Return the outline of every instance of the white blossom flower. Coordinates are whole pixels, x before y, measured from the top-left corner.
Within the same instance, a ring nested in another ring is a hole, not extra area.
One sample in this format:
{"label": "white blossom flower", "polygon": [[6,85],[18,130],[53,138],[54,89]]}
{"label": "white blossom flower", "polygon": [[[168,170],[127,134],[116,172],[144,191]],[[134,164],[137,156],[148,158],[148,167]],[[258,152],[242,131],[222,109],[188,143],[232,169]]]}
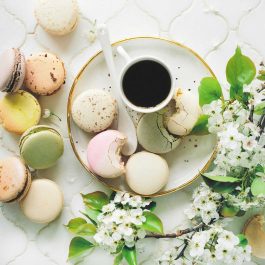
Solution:
{"label": "white blossom flower", "polygon": [[46,119],[50,117],[51,115],[51,111],[48,109],[44,109],[43,112],[42,118]]}
{"label": "white blossom flower", "polygon": [[215,251],[216,255],[216,256],[218,260],[222,260],[226,259],[230,256],[230,252],[231,248],[221,244],[216,244],[215,247],[216,253]]}
{"label": "white blossom flower", "polygon": [[102,212],[105,213],[111,212],[115,210],[115,204],[114,203],[110,203],[108,204],[103,206],[102,208]]}
{"label": "white blossom flower", "polygon": [[233,249],[235,245],[239,244],[239,238],[233,234],[234,233],[227,231],[223,231],[225,232],[221,233],[217,241],[218,243],[219,244],[231,249]]}
{"label": "white blossom flower", "polygon": [[245,137],[243,140],[243,147],[245,150],[252,151],[257,145],[258,144],[254,137]]}

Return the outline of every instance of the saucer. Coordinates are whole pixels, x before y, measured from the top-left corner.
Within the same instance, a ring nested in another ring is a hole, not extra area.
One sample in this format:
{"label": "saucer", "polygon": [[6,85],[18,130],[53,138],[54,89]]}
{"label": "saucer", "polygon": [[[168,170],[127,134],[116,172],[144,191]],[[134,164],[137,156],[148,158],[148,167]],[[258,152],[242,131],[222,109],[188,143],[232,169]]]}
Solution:
{"label": "saucer", "polygon": [[[173,74],[174,82],[174,87],[179,88],[188,89],[198,96],[198,88],[201,78],[215,75],[203,59],[191,49],[183,45],[176,42],[160,38],[150,37],[136,37],[119,41],[113,44],[114,59],[118,75],[125,63],[124,58],[118,55],[115,48],[121,44],[132,58],[136,57],[149,55],[157,57],[166,62],[168,66]],[[111,92],[111,82],[102,51],[96,54],[85,64],[76,77],[71,88],[68,99],[67,115],[68,131],[73,150],[78,160],[87,171],[101,182],[114,191],[124,191],[134,193],[127,185],[124,176],[114,179],[104,179],[92,173],[88,166],[86,152],[87,146],[93,135],[82,131],[74,122],[71,116],[71,108],[73,100],[81,93],[88,89],[102,89]],[[216,138],[213,134],[203,136],[188,136],[184,137],[180,145],[174,150],[166,154],[160,155],[167,160],[170,171],[169,181],[165,187],[157,193],[147,197],[155,197],[162,196],[181,189],[187,186],[200,176],[200,172],[206,171],[210,165],[214,157],[216,144]],[[128,110],[135,124],[137,124],[142,114],[131,110]]]}

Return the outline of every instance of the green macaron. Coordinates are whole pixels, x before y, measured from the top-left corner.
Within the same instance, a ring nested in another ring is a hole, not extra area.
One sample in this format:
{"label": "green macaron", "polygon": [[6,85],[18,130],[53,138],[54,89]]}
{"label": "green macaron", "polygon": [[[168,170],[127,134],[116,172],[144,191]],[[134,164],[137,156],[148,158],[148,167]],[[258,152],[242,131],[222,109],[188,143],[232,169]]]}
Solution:
{"label": "green macaron", "polygon": [[22,135],[19,143],[20,153],[21,156],[24,160],[26,164],[32,168],[37,169],[43,169],[48,168],[53,166],[62,155],[64,150],[64,145],[62,137],[59,132],[55,129],[51,127],[43,125],[34,126],[29,129]]}
{"label": "green macaron", "polygon": [[143,115],[138,124],[137,129],[137,137],[140,145],[146,150],[153,153],[161,154],[170,152],[174,149],[180,144],[181,140],[179,137],[171,135],[164,126],[163,115],[164,114],[157,112],[153,113],[148,113]]}

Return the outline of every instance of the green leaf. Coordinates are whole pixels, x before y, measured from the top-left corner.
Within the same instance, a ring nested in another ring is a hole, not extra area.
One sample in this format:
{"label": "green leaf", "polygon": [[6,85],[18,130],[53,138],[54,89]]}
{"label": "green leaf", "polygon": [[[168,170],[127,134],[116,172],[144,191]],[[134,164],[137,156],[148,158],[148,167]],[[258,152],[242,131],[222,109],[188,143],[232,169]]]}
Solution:
{"label": "green leaf", "polygon": [[87,222],[85,219],[81,218],[77,218],[70,220],[68,224],[66,226],[70,232],[71,232],[78,235],[85,236],[92,236],[96,233],[96,229],[95,225],[87,223]]}
{"label": "green leaf", "polygon": [[248,241],[246,237],[244,237],[246,236],[242,234],[238,234],[237,236],[239,239],[240,240],[239,245],[240,246],[244,248],[245,247],[248,245]]}
{"label": "green leaf", "polygon": [[142,214],[145,216],[146,220],[141,226],[141,227],[147,231],[153,232],[155,233],[159,233],[163,234],[163,225],[161,220],[155,214],[148,211],[146,211]]}
{"label": "green leaf", "polygon": [[256,105],[254,109],[254,113],[258,115],[263,115],[265,112],[265,102],[261,102],[261,103]]}
{"label": "green leaf", "polygon": [[199,93],[199,102],[200,106],[202,106],[206,104],[210,104],[212,101],[220,99],[222,96],[222,90],[220,85],[217,79],[213,77],[206,77],[201,80],[199,88],[198,87]]}
{"label": "green leaf", "polygon": [[88,254],[88,251],[92,249],[94,246],[92,243],[81,237],[74,237],[71,241],[69,248],[68,260],[69,259],[73,259],[84,256],[84,255]]}
{"label": "green leaf", "polygon": [[125,246],[122,251],[122,254],[123,256],[126,260],[129,265],[137,265],[137,262],[136,251],[135,247],[131,248],[129,248]]}
{"label": "green leaf", "polygon": [[258,164],[255,168],[255,173],[260,172],[264,173],[264,169],[262,165]]}
{"label": "green leaf", "polygon": [[238,183],[224,182],[220,182],[212,180],[208,178],[203,175],[202,176],[206,184],[216,192],[221,193],[230,193],[235,190],[235,189],[238,185]]}
{"label": "green leaf", "polygon": [[120,253],[115,257],[114,261],[114,265],[119,265],[123,259],[123,255],[124,254]]}
{"label": "green leaf", "polygon": [[98,216],[101,212],[87,207],[84,212],[80,212],[85,216],[95,225],[97,225],[98,221],[97,216],[98,218]]}
{"label": "green leaf", "polygon": [[195,135],[205,135],[209,134],[208,128],[207,124],[208,126],[208,119],[209,117],[210,116],[202,114],[204,115],[200,115],[200,116],[197,121],[190,134]]}
{"label": "green leaf", "polygon": [[237,215],[240,209],[237,207],[226,202],[224,202],[220,210],[220,214],[224,217],[233,217]]}
{"label": "green leaf", "polygon": [[84,195],[85,194],[81,194],[83,199],[83,201],[86,206],[91,208],[95,210],[101,210],[103,206],[109,203],[109,199],[107,195],[103,192],[97,191],[95,192]]}
{"label": "green leaf", "polygon": [[265,183],[262,178],[258,178],[260,177],[256,178],[255,178],[251,185],[251,191],[254,196],[263,195],[265,195]]}
{"label": "green leaf", "polygon": [[214,181],[221,182],[228,182],[232,183],[237,182],[241,182],[241,179],[228,176],[212,176],[208,173],[204,173],[204,175],[203,176]]}
{"label": "green leaf", "polygon": [[241,53],[241,50],[238,46],[235,52],[235,53],[230,59],[227,64],[226,69],[226,77],[231,86],[230,91],[230,98],[232,99],[236,99],[238,95],[238,97],[242,98],[243,92],[243,85],[251,83],[251,82],[254,78],[256,74],[256,69],[254,64],[249,57],[246,56]]}

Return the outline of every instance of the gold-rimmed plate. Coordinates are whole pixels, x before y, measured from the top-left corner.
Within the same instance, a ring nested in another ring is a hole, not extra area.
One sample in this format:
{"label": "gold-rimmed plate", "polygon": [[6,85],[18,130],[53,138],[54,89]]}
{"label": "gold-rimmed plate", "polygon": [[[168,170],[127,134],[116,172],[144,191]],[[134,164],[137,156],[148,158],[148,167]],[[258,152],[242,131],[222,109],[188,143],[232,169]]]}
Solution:
{"label": "gold-rimmed plate", "polygon": [[[174,76],[175,87],[188,89],[198,96],[198,86],[202,78],[208,76],[214,76],[213,72],[203,59],[191,49],[183,45],[176,42],[160,38],[148,37],[137,37],[119,41],[113,44],[114,49],[121,44],[132,57],[151,55],[160,58],[167,63]],[[105,179],[93,174],[89,168],[87,163],[86,150],[88,144],[93,135],[82,131],[73,121],[71,114],[71,108],[73,100],[82,92],[89,89],[102,89],[107,91],[111,91],[110,79],[108,71],[104,60],[103,53],[99,52],[90,59],[79,72],[74,81],[68,99],[67,117],[69,136],[73,150],[77,158],[84,168],[93,176],[108,187],[116,191],[125,191],[133,193],[126,183],[124,176],[116,179]],[[162,156],[167,160],[170,170],[170,175],[168,184],[159,192],[150,197],[155,197],[165,195],[185,187],[191,183],[204,171],[208,168],[214,156],[214,152],[216,144],[216,138],[212,135],[204,136],[188,136],[184,138],[178,148]],[[115,63],[118,73],[124,64],[124,59],[115,53]],[[135,123],[137,123],[141,114],[131,111],[129,111]]]}

